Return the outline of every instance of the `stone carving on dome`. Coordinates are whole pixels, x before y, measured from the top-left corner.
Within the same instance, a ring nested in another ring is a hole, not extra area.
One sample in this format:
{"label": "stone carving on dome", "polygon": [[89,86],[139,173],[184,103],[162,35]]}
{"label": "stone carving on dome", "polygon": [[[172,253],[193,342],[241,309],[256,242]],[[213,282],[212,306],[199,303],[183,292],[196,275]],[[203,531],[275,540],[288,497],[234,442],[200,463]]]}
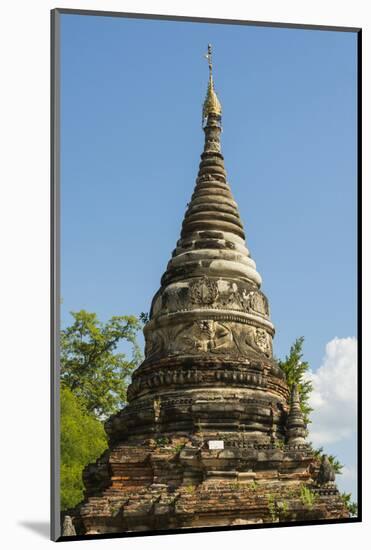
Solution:
{"label": "stone carving on dome", "polygon": [[243,288],[238,297],[239,297],[240,304],[242,308],[245,312],[249,312],[251,308],[251,296],[255,293],[251,291],[250,292]]}
{"label": "stone carving on dome", "polygon": [[239,292],[237,284],[233,282],[229,284],[226,290],[222,293],[221,302],[221,306],[230,309],[239,309],[240,301],[239,296]]}
{"label": "stone carving on dome", "polygon": [[205,276],[203,278],[196,281],[190,284],[189,291],[189,298],[192,303],[203,305],[212,305],[218,297],[218,287],[217,282]]}
{"label": "stone carving on dome", "polygon": [[163,293],[162,298],[162,304],[161,313],[165,313],[179,311],[187,309],[186,304],[185,298],[187,289],[183,287],[181,288],[172,288],[168,289]]}
{"label": "stone carving on dome", "polygon": [[269,316],[268,307],[268,302],[265,296],[260,291],[252,290],[245,288],[240,288],[234,281],[230,286],[227,295],[222,302],[224,306],[234,309],[242,310],[248,313],[252,311],[264,316]]}
{"label": "stone carving on dome", "polygon": [[250,297],[249,304],[252,310],[263,315],[267,315],[269,314],[268,307],[268,303],[267,299],[261,292],[257,291],[250,293]]}
{"label": "stone carving on dome", "polygon": [[180,352],[189,352],[193,353],[202,352],[208,352],[215,353],[232,351],[233,345],[233,336],[230,328],[226,325],[213,320],[200,320],[186,326],[178,335],[174,343],[174,347]]}
{"label": "stone carving on dome", "polygon": [[235,356],[257,356],[257,348],[267,356],[271,358],[271,346],[270,337],[264,329],[255,327],[230,320],[197,320],[155,329],[146,333],[145,357],[163,353],[178,354],[188,353],[192,354],[203,353],[221,354],[228,353]]}
{"label": "stone carving on dome", "polygon": [[259,328],[255,328],[255,342],[258,347],[265,355],[270,356],[270,345],[269,338],[267,332],[263,329]]}
{"label": "stone carving on dome", "polygon": [[153,355],[162,352],[165,347],[165,338],[163,333],[159,330],[149,332],[146,336],[145,351],[145,356]]}
{"label": "stone carving on dome", "polygon": [[256,350],[255,333],[255,328],[250,326],[242,326],[236,323],[234,323],[232,328],[234,340],[237,349],[242,356],[251,355],[256,356],[257,352]]}

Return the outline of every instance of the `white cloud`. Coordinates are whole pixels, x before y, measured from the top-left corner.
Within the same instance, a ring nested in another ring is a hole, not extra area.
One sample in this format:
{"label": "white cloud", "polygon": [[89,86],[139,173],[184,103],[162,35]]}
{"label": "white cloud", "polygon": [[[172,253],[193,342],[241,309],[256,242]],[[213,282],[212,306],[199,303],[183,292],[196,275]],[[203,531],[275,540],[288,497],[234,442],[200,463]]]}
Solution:
{"label": "white cloud", "polygon": [[357,501],[357,470],[356,466],[343,466],[341,475],[336,475],[336,483],[338,488],[340,492],[351,493],[352,495],[352,500]]}
{"label": "white cloud", "polygon": [[357,471],[355,466],[347,467],[349,466],[343,466],[342,472],[341,474],[343,479],[344,479],[347,481],[353,481],[357,479]]}
{"label": "white cloud", "polygon": [[314,410],[311,415],[312,422],[309,426],[309,438],[316,447],[345,440],[356,433],[357,389],[357,340],[353,337],[347,338],[335,338],[327,343],[322,365],[315,372],[311,372],[307,375],[312,381],[314,389],[311,396],[310,403]]}

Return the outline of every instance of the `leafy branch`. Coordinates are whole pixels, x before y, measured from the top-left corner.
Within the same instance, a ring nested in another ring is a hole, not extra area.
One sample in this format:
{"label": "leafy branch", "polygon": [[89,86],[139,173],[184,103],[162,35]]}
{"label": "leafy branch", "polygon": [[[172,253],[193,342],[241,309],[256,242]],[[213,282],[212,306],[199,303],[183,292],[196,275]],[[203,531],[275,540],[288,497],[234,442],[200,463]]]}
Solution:
{"label": "leafy branch", "polygon": [[[61,332],[61,385],[70,389],[84,404],[87,411],[102,419],[114,413],[124,405],[126,400],[126,391],[131,373],[141,361],[142,357],[136,338],[137,331],[141,329],[141,322],[134,316],[114,316],[104,324],[99,321],[96,314],[83,310],[70,313],[75,321]],[[118,345],[125,340],[131,346],[131,358],[127,358],[124,353],[117,351]]]}
{"label": "leafy branch", "polygon": [[351,500],[352,496],[351,493],[345,493],[345,492],[340,495],[342,499],[344,504],[348,510],[351,517],[353,517],[357,516],[358,511],[358,507],[357,503],[356,503]]}
{"label": "leafy branch", "polygon": [[293,345],[291,346],[289,355],[285,357],[285,360],[280,360],[279,365],[285,374],[287,383],[291,392],[294,385],[297,385],[299,392],[301,409],[303,413],[305,424],[310,423],[309,415],[313,410],[309,405],[310,396],[313,389],[312,382],[304,377],[310,368],[309,363],[302,360],[303,354],[302,350],[304,341],[304,336],[296,339]]}
{"label": "leafy branch", "polygon": [[[327,457],[333,469],[335,474],[342,474],[342,470],[344,467],[344,465],[340,463],[340,461],[333,455],[327,455]],[[323,446],[318,449],[313,449],[313,452],[316,458],[320,460],[324,454],[323,450]]]}

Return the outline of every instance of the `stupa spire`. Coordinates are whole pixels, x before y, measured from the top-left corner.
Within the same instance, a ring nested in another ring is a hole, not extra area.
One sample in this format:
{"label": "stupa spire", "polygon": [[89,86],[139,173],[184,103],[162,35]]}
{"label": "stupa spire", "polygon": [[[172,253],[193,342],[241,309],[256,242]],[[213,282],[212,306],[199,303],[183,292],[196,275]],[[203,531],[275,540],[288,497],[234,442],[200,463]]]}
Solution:
{"label": "stupa spire", "polygon": [[[234,279],[241,278],[259,288],[261,284],[261,278],[246,246],[244,229],[237,205],[233,197],[228,181],[221,148],[220,136],[221,132],[221,105],[214,89],[212,69],[212,53],[210,43],[206,56],[209,66],[209,80],[207,92],[203,107],[203,127],[205,139],[194,190],[183,220],[180,238],[164,273],[161,282],[163,288],[168,284],[190,278],[207,276],[224,278],[227,274]],[[151,312],[156,313],[156,298]],[[273,331],[273,325],[266,318],[270,330]]]}
{"label": "stupa spire", "polygon": [[[261,290],[261,278],[246,246],[244,227],[228,181],[220,144],[221,124],[221,106],[215,92],[213,82],[211,48],[209,43],[207,58],[209,66],[209,83],[203,111],[205,142],[198,169],[194,190],[184,216],[179,239],[161,279],[161,287],[153,298],[149,320],[144,329],[146,343],[144,363],[134,376],[128,394],[130,400],[149,392],[141,383],[142,371],[154,369],[154,378],[161,375],[160,361],[171,361],[188,367],[178,375],[198,388],[201,371],[205,368],[204,361],[215,361],[218,355],[224,366],[228,361],[262,364],[259,372],[269,372],[281,382],[283,375],[272,357],[272,342],[274,327],[270,319],[268,300]],[[240,385],[244,379],[243,374],[238,377]],[[215,384],[225,385],[221,378]]]}

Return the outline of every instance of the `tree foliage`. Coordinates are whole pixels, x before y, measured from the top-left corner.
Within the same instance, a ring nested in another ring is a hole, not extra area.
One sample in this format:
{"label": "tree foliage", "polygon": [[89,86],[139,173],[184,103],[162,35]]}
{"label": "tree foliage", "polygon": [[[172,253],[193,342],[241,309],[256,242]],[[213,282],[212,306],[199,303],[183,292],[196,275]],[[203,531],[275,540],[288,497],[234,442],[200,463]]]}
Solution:
{"label": "tree foliage", "polygon": [[[279,364],[285,374],[287,383],[291,391],[294,384],[298,385],[301,407],[306,424],[310,423],[309,416],[313,409],[309,405],[310,396],[313,389],[312,382],[305,376],[310,367],[308,362],[302,360],[303,356],[302,350],[304,341],[304,336],[296,339],[293,345],[291,346],[289,355],[285,357],[284,361],[279,361]],[[342,493],[342,497],[344,502],[352,516],[357,515],[357,504],[351,501],[351,494]],[[342,474],[343,465],[334,455],[328,454],[327,457],[334,470],[334,474]],[[319,461],[324,453],[322,447],[318,449],[312,449],[314,454]]]}
{"label": "tree foliage", "polygon": [[147,312],[141,312],[139,316],[140,321],[144,324],[148,323],[149,321],[149,313]]}
{"label": "tree foliage", "polygon": [[[62,385],[69,388],[84,404],[87,411],[102,419],[116,412],[124,405],[126,398],[126,391],[130,374],[141,360],[141,353],[136,340],[136,333],[142,327],[140,322],[135,316],[114,316],[105,324],[98,321],[96,314],[82,310],[77,312],[71,312],[74,320],[73,324],[61,331],[61,379]],[[131,358],[127,359],[124,353],[116,351],[119,343],[124,340],[129,343],[131,348]]]}
{"label": "tree foliage", "polygon": [[107,446],[107,439],[102,423],[90,413],[86,409],[81,400],[67,387],[62,387],[60,396],[61,408],[61,468],[60,472],[61,482],[61,506],[62,510],[73,507],[81,501],[83,497],[83,491],[82,472],[84,468],[88,463],[93,462],[103,453]]}
{"label": "tree foliage", "polygon": [[280,360],[279,365],[285,374],[287,383],[291,392],[295,383],[298,387],[301,407],[306,424],[310,423],[309,415],[313,409],[309,405],[309,401],[310,395],[313,389],[311,380],[306,379],[305,375],[310,367],[308,362],[302,360],[303,354],[302,350],[304,341],[304,337],[300,337],[295,340],[293,345],[291,346],[289,355],[285,357],[284,361]]}
{"label": "tree foliage", "polygon": [[345,492],[341,494],[342,501],[343,499],[344,504],[348,510],[351,517],[356,517],[358,513],[358,507],[357,503],[356,503],[351,500],[352,496],[351,493],[345,493]]}
{"label": "tree foliage", "polygon": [[[73,507],[83,499],[83,488],[82,473],[85,466],[98,458],[107,447],[107,439],[102,421],[109,415],[115,412],[124,405],[129,376],[142,358],[136,339],[136,333],[141,327],[140,321],[135,316],[115,316],[105,323],[99,322],[96,314],[82,310],[77,312],[72,312],[73,324],[61,331],[61,484],[61,504],[62,510]],[[131,355],[130,359],[116,349],[121,342],[128,344]]]}
{"label": "tree foliage", "polygon": [[[334,470],[335,475],[336,474],[342,474],[342,470],[344,467],[344,465],[340,463],[340,461],[333,455],[331,455],[327,454],[327,457],[330,463]],[[315,456],[320,460],[324,454],[323,450],[323,446],[318,449],[314,449],[313,451]]]}

